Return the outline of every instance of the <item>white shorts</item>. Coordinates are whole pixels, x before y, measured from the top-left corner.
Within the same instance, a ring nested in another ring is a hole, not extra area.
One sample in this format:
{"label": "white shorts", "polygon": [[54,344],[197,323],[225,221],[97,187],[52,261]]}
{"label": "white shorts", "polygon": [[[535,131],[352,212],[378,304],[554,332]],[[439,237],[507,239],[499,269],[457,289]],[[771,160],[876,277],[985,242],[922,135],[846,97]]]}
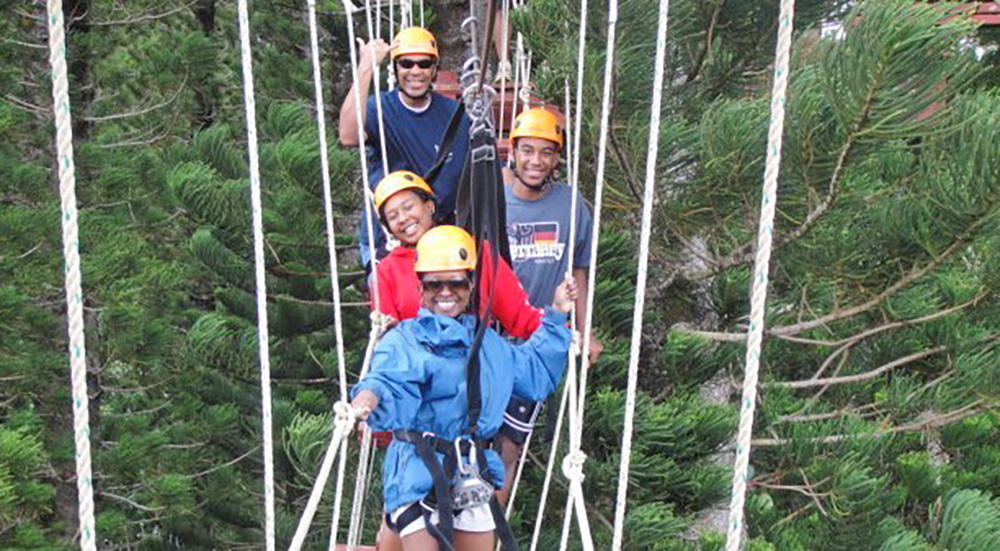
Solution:
{"label": "white shorts", "polygon": [[[454,517],[454,529],[469,532],[489,532],[495,530],[495,525],[492,513],[488,504],[484,504],[473,508],[460,511]],[[417,532],[426,529],[424,517],[420,516],[414,521],[401,529],[399,533],[400,538]],[[411,503],[398,508],[390,514],[391,521],[396,524],[400,516],[413,504]],[[431,522],[436,524],[440,519],[437,510],[430,513]]]}

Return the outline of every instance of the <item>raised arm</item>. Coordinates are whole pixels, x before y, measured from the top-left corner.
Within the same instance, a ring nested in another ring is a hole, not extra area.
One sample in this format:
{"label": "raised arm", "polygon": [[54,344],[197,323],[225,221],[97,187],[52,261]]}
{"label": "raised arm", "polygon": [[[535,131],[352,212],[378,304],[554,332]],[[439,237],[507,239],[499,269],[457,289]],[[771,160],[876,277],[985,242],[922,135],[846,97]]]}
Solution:
{"label": "raised arm", "polygon": [[340,109],[339,122],[339,139],[341,144],[346,147],[355,147],[359,145],[359,128],[357,116],[355,109],[356,101],[355,87],[357,85],[361,103],[361,129],[365,125],[368,96],[373,73],[373,55],[375,64],[380,65],[390,50],[389,44],[377,37],[365,45],[362,40],[358,39],[359,47],[358,78],[349,90]]}
{"label": "raised arm", "polygon": [[[499,257],[495,286],[496,292],[494,297],[492,310],[497,319],[509,335],[522,339],[528,339],[540,325],[544,310],[531,305],[528,297],[515,273],[503,258]],[[491,283],[492,267],[492,259],[487,250],[484,254],[484,272],[485,276],[481,282],[481,296],[488,296],[488,289]]]}
{"label": "raised arm", "polygon": [[543,400],[556,389],[562,377],[571,340],[571,334],[567,325],[568,313],[577,294],[576,285],[568,278],[556,291],[552,307],[546,309],[541,324],[528,341],[518,346],[511,346],[511,364],[516,370],[513,392],[520,397],[536,401]]}

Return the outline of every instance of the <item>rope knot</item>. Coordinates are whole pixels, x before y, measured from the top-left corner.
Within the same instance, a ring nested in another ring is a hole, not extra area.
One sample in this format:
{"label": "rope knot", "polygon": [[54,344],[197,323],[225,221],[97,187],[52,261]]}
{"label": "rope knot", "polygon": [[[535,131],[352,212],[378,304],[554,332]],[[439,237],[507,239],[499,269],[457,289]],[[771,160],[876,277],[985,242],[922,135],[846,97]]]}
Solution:
{"label": "rope knot", "polygon": [[356,419],[359,412],[354,409],[348,402],[344,401],[336,402],[333,408],[335,416],[334,420],[336,427],[344,433],[349,432],[353,427]]}
{"label": "rope knot", "polygon": [[571,339],[570,348],[574,356],[580,356],[582,352],[582,337],[580,331],[573,331]]}
{"label": "rope knot", "polygon": [[583,466],[587,458],[586,454],[579,450],[576,450],[566,455],[563,460],[562,465],[563,475],[572,482],[582,482],[586,476],[583,473]]}

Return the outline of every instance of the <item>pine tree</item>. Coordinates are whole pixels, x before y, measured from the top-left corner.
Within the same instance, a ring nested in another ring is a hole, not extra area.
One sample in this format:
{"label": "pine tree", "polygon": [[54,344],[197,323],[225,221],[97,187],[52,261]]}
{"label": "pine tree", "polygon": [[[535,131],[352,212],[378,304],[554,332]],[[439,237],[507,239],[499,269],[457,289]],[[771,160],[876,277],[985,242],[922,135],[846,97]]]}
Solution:
{"label": "pine tree", "polygon": [[[797,6],[795,42],[767,323],[761,398],[748,511],[753,545],[783,549],[876,549],[906,525],[925,526],[927,516],[913,513],[950,489],[974,487],[997,495],[996,485],[968,472],[960,480],[946,475],[934,494],[924,488],[938,464],[965,461],[944,435],[975,422],[993,440],[997,430],[981,412],[996,409],[995,334],[992,311],[998,141],[995,93],[975,80],[988,66],[974,56],[975,30],[958,18],[944,23],[939,10],[912,2],[870,1],[846,10],[846,4],[819,2]],[[661,274],[646,296],[653,312],[648,319],[639,387],[649,396],[640,406],[630,494],[629,542],[650,546],[647,532],[662,524],[663,548],[716,548],[720,541],[710,530],[725,530],[730,457],[724,451],[733,432],[735,387],[740,367],[767,121],[767,77],[772,56],[778,2],[672,2],[668,90],[658,172],[653,268]],[[621,6],[609,158],[607,227],[636,228],[637,204],[646,143],[655,4],[636,2]],[[534,51],[539,86],[552,100],[561,97],[562,79],[575,74],[575,5],[554,0],[529,4],[515,20]],[[613,488],[596,483],[614,472],[617,430],[610,414],[621,402],[620,391],[596,386],[588,415],[588,484],[596,518],[607,517]],[[587,73],[597,76],[604,64],[604,3],[596,4],[589,15]],[[589,168],[595,154],[600,78],[587,78],[584,159]],[[913,461],[912,453],[932,453],[933,462]],[[720,407],[717,424],[699,417]],[[673,463],[686,465],[680,477],[670,474]],[[630,304],[630,295],[618,295],[618,304]],[[674,517],[690,530],[671,528]],[[647,439],[663,443],[647,451]],[[656,502],[669,506],[654,514]]]}

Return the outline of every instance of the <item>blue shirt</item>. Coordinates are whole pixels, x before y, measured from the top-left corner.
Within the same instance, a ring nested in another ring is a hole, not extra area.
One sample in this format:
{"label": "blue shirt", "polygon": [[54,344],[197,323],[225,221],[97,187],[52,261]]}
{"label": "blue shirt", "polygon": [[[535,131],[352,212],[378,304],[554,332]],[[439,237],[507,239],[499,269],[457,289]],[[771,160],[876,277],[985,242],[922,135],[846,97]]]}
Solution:
{"label": "blue shirt", "polygon": [[[518,198],[510,185],[505,187],[507,226],[508,237],[513,267],[532,304],[537,307],[551,306],[555,290],[564,279],[567,273],[569,258],[568,254],[572,189],[566,183],[554,183],[548,193],[534,201]],[[591,214],[582,197],[578,195],[577,200],[574,252],[574,268],[588,268],[590,259],[592,224]]]}
{"label": "blue shirt", "polygon": [[[407,170],[422,176],[431,168],[437,156],[439,144],[458,105],[455,101],[432,92],[430,103],[423,111],[417,112],[403,104],[398,91],[388,91],[381,94],[384,138],[389,171]],[[470,121],[467,115],[463,115],[451,153],[432,185],[436,196],[437,210],[442,213],[450,213],[455,211],[457,189],[469,144],[469,133]],[[384,176],[381,144],[383,135],[379,130],[376,100],[374,95],[367,101],[365,128],[369,183],[373,190]],[[367,227],[362,216],[361,233],[361,252],[363,265],[371,261],[368,249]],[[385,241],[377,219],[373,219],[377,247]]]}
{"label": "blue shirt", "polygon": [[[367,420],[374,430],[406,429],[432,433],[447,440],[459,437],[466,425],[468,404],[466,373],[466,361],[475,329],[475,318],[467,314],[453,319],[421,308],[417,317],[402,321],[382,338],[372,356],[370,371],[351,392],[353,398],[362,388],[372,391],[380,401]],[[494,437],[502,422],[504,412],[512,394],[536,401],[545,399],[557,386],[564,370],[571,334],[566,325],[567,315],[549,308],[542,319],[542,324],[523,345],[513,345],[488,328],[480,350],[482,409],[477,426],[480,438]],[[431,476],[412,444],[394,439],[387,451],[384,464],[383,488],[386,511],[392,511],[426,496],[434,485]],[[502,486],[504,470],[501,459],[495,451],[486,449],[487,466],[497,487]]]}

